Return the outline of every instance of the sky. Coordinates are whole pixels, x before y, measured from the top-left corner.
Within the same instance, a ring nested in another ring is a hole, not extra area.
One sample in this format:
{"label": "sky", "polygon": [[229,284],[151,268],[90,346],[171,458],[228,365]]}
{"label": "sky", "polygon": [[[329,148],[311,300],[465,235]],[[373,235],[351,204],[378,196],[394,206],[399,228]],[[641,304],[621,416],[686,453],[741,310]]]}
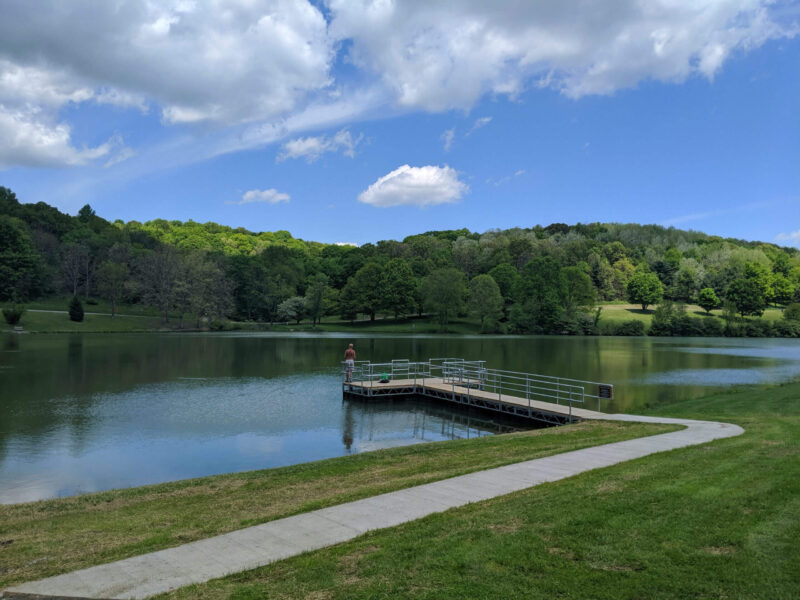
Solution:
{"label": "sky", "polygon": [[596,221],[652,223],[724,236],[800,247],[800,0],[635,0],[534,2],[469,0],[207,0],[38,0],[0,0],[0,184],[13,190],[21,202],[45,202],[73,215],[88,202],[104,219],[210,221],[257,231],[287,230],[304,240],[360,244],[438,229],[488,229]]}

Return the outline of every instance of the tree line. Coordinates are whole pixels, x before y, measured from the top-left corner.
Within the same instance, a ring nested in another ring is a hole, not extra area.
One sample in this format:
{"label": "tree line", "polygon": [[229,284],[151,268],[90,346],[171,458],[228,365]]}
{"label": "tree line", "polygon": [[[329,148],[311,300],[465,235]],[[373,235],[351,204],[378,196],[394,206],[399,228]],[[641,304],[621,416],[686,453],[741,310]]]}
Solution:
{"label": "tree line", "polygon": [[256,233],[213,223],[156,220],[145,222],[106,221],[87,205],[72,217],[44,203],[22,204],[10,189],[0,187],[0,302],[21,302],[61,294],[88,299],[102,297],[112,304],[139,304],[157,308],[165,321],[174,317],[181,327],[189,314],[197,325],[223,319],[269,322],[310,320],[314,323],[331,314],[350,320],[385,314],[396,316],[435,314],[444,329],[452,318],[470,314],[480,321],[482,330],[521,333],[598,333],[598,301],[621,300],[641,305],[642,309],[663,303],[697,303],[709,310],[720,307],[740,316],[760,315],[768,305],[785,306],[800,300],[800,254],[797,250],[759,242],[749,242],[653,225],[603,223],[540,226],[474,233],[466,229],[429,232],[355,247],[299,240],[284,231]]}

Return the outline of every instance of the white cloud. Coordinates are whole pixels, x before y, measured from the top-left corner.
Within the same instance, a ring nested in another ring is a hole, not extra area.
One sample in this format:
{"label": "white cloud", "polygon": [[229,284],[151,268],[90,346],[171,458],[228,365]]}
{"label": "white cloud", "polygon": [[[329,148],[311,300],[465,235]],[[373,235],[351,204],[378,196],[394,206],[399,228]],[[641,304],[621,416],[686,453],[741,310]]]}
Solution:
{"label": "white cloud", "polygon": [[399,105],[437,111],[473,106],[486,93],[516,96],[531,83],[554,88],[575,99],[588,94],[609,94],[647,79],[678,83],[695,74],[711,79],[735,49],[749,50],[773,38],[795,33],[772,18],[770,0],[653,0],[645,2],[588,3],[577,0],[557,2],[488,2],[481,0],[379,2],[343,0],[330,0],[333,35],[340,39],[351,39],[350,56],[355,65],[380,77],[388,88],[393,90]]}
{"label": "white cloud", "polygon": [[0,103],[3,139],[16,140],[15,147],[0,151],[0,165],[61,166],[87,164],[93,155],[105,156],[104,147],[76,149],[69,124],[58,121],[59,111],[67,105],[98,103],[146,112],[152,104],[158,107],[164,124],[206,123],[219,127],[283,117],[301,107],[309,94],[328,88],[331,82],[330,67],[335,55],[323,13],[309,2],[289,0],[217,0],[213,2],[126,0],[111,2],[43,0],[34,4],[23,0],[4,1],[0,23]]}
{"label": "white cloud", "polygon": [[250,190],[244,193],[241,200],[229,203],[232,204],[241,205],[255,203],[261,203],[276,204],[284,202],[286,203],[290,202],[290,195],[285,193],[279,192],[273,188],[263,190]]}
{"label": "white cloud", "polygon": [[457,171],[447,165],[443,167],[433,166],[414,167],[404,165],[378,179],[357,197],[360,202],[380,207],[388,207],[406,205],[414,205],[422,207],[455,202],[469,190],[468,186],[459,180]]}
{"label": "white cloud", "polygon": [[345,156],[354,157],[356,149],[363,139],[363,133],[355,138],[348,130],[343,129],[331,137],[324,136],[300,138],[290,140],[283,145],[281,153],[277,156],[276,161],[304,157],[309,163],[315,162],[323,153],[341,151]]}
{"label": "white cloud", "polygon": [[[5,139],[15,139],[16,149],[1,151],[0,165],[65,166],[91,163],[93,153],[107,159],[102,147],[80,148],[62,109],[87,104],[110,104],[124,110],[157,111],[165,127],[182,125],[187,147],[213,130],[216,147],[188,152],[196,158],[272,143],[294,133],[344,126],[366,116],[409,110],[471,109],[486,94],[515,97],[528,88],[549,87],[575,99],[588,94],[610,94],[648,80],[679,83],[695,75],[712,79],[732,53],[754,49],[768,40],[797,34],[796,22],[784,5],[767,0],[624,0],[612,4],[565,0],[559,3],[470,0],[424,1],[327,0],[323,10],[309,0],[216,0],[212,2],[132,0],[99,3],[93,0],[4,0],[0,25],[0,99]],[[313,161],[320,138],[300,138],[284,149]],[[339,82],[335,65],[344,60],[358,73]],[[452,144],[453,136],[443,138],[446,151]],[[171,157],[170,164],[186,158]]]}
{"label": "white cloud", "polygon": [[492,121],[492,117],[481,117],[476,120],[470,130],[466,134],[467,137],[477,130],[487,125]]}
{"label": "white cloud", "polygon": [[800,246],[800,229],[792,232],[786,233],[779,233],[775,238],[777,242],[781,242],[796,246]]}
{"label": "white cloud", "polygon": [[443,132],[440,138],[444,144],[444,151],[449,152],[452,146],[454,140],[455,134],[455,128],[451,128]]}
{"label": "white cloud", "polygon": [[84,165],[101,158],[106,157],[121,144],[121,138],[113,137],[108,141],[95,147],[76,148],[71,142],[71,126],[62,122],[54,122],[48,114],[34,109],[8,109],[0,103],[0,169],[19,165],[31,167],[46,167],[55,168]]}

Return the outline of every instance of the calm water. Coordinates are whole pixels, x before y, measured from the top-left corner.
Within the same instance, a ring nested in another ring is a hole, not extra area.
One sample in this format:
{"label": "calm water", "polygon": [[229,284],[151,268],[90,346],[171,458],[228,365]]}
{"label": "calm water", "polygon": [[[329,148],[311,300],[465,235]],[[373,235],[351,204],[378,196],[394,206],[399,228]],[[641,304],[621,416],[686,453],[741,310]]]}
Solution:
{"label": "calm water", "polygon": [[239,334],[9,335],[0,338],[0,503],[11,503],[213,474],[279,466],[404,444],[487,435],[512,429],[513,424],[485,414],[412,402],[373,404],[342,401],[337,365],[347,341],[355,341],[359,359],[378,361],[449,356],[488,360],[488,366],[615,383],[616,399],[602,409],[616,413],[697,396],[726,385],[785,381],[800,375],[800,342],[789,340],[529,337],[345,336]]}

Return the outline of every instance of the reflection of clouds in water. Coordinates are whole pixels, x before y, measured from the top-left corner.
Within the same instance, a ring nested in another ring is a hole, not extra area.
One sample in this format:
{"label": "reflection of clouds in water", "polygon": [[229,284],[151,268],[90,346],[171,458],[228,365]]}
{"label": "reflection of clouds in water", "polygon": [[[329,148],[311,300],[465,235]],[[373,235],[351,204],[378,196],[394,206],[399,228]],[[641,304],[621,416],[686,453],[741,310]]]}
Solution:
{"label": "reflection of clouds in water", "polygon": [[737,346],[726,346],[680,347],[675,349],[682,352],[695,354],[731,356],[754,360],[745,362],[748,368],[727,368],[683,369],[651,374],[638,380],[637,383],[650,384],[683,385],[720,386],[773,383],[787,381],[800,376],[800,344],[787,340],[737,340]]}
{"label": "reflection of clouds in water", "polygon": [[250,434],[242,434],[235,436],[235,445],[237,450],[244,456],[257,456],[276,453],[283,451],[284,447],[284,443],[282,439],[278,438],[272,438]]}
{"label": "reflection of clouds in water", "polygon": [[679,351],[696,354],[713,354],[754,358],[773,359],[785,361],[800,361],[800,344],[796,343],[778,343],[765,347],[750,347],[746,346],[724,347],[710,346],[712,347],[685,347],[675,348]]}
{"label": "reflection of clouds in water", "polygon": [[651,384],[682,385],[713,386],[722,386],[773,383],[777,381],[787,381],[800,375],[800,363],[790,363],[782,366],[763,368],[737,369],[685,369],[653,374],[636,381],[636,383]]}

